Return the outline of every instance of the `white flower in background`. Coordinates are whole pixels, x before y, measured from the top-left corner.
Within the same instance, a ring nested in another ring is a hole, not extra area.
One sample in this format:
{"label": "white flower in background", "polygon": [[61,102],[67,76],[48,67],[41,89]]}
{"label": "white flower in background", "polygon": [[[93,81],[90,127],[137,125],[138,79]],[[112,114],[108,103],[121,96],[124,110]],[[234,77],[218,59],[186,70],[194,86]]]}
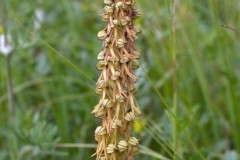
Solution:
{"label": "white flower in background", "polygon": [[37,30],[41,28],[41,24],[43,23],[45,16],[44,10],[40,8],[36,8],[35,11],[34,27],[36,30]]}
{"label": "white flower in background", "polygon": [[3,55],[7,56],[12,52],[13,48],[12,42],[11,40],[11,36],[8,35],[7,37],[5,36],[6,35],[0,34],[0,51]]}

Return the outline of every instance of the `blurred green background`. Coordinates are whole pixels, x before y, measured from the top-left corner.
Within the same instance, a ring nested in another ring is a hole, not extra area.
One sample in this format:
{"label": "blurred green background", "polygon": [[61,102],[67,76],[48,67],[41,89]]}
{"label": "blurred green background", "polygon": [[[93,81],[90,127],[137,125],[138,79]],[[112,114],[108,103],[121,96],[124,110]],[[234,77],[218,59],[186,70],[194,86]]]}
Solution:
{"label": "blurred green background", "polygon": [[[172,34],[172,0],[137,0],[138,4],[143,16],[136,22],[143,30],[137,43],[142,53],[141,66],[136,73],[140,79],[137,83],[138,92],[136,96],[143,111],[144,115],[137,120],[133,127],[136,136],[141,138],[141,154],[135,159],[144,160],[171,159],[184,160],[239,160],[240,150],[240,34],[220,26],[223,24],[234,28],[240,31],[240,0],[176,0],[176,15],[175,34]],[[96,56],[101,49],[101,42],[96,38],[97,32],[107,25],[100,20],[103,6],[103,0],[61,0],[57,1],[31,0],[22,1],[14,0],[0,0],[3,8],[3,1],[8,14],[1,12],[0,19],[6,18],[5,29],[12,38],[14,49],[10,57],[0,56],[0,160],[89,160],[94,152],[92,145],[96,143],[94,139],[94,129],[100,122],[90,112],[99,99],[95,92],[95,85],[99,72],[96,68]],[[8,114],[7,84],[7,62],[10,62],[14,97],[14,115]],[[172,57],[175,49],[177,57],[177,85],[178,89],[177,112],[173,108],[173,67]]]}

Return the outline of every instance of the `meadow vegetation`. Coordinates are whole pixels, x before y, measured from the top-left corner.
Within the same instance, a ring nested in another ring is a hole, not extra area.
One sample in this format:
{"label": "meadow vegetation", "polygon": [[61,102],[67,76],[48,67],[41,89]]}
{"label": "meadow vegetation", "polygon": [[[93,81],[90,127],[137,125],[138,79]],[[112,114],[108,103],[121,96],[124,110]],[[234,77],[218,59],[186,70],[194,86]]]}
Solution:
{"label": "meadow vegetation", "polygon": [[[143,16],[135,22],[142,28],[142,32],[137,43],[142,55],[140,68],[135,72],[139,78],[137,84],[138,93],[135,94],[144,115],[137,119],[133,126],[136,137],[140,137],[140,155],[135,159],[142,160],[223,160],[239,160],[240,154],[240,40],[240,2],[236,0],[176,0],[176,10],[173,17],[173,5],[171,0],[137,0],[138,5]],[[102,48],[101,43],[97,38],[97,32],[106,25],[100,20],[104,1],[94,0],[70,0],[50,1],[37,0],[33,1],[1,0],[0,8],[5,1],[5,12],[0,12],[0,34],[6,31],[11,37],[14,48],[9,58],[0,53],[0,160],[73,160],[78,159],[85,160],[92,159],[91,155],[95,153],[94,130],[101,122],[90,113],[98,101],[98,97],[95,93],[95,84],[100,73],[96,67],[97,55]],[[14,113],[9,113],[9,102],[7,85],[11,80],[13,88],[13,105]],[[174,76],[176,77],[177,99],[174,100],[173,91]],[[173,70],[176,63],[176,72]]]}

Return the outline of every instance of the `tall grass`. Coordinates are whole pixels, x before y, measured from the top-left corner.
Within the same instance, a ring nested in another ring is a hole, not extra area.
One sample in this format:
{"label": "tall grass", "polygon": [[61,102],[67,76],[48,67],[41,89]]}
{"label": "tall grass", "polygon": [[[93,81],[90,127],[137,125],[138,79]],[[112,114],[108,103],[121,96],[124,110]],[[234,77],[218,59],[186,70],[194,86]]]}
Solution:
{"label": "tall grass", "polygon": [[[235,159],[239,158],[240,148],[239,126],[240,116],[240,97],[239,64],[240,37],[237,33],[222,27],[223,24],[240,30],[240,23],[239,4],[238,0],[216,0],[208,1],[176,0],[176,28],[172,34],[172,1],[166,0],[145,1],[139,0],[138,3],[143,16],[137,23],[143,28],[143,33],[137,45],[140,46],[143,54],[141,71],[137,72],[139,77],[137,98],[144,112],[144,116],[139,119],[134,126],[142,146],[141,155],[137,159],[175,159],[179,160],[206,159]],[[94,93],[94,84],[99,74],[95,66],[96,62],[95,58],[101,47],[95,36],[103,24],[98,21],[102,8],[101,1],[62,1],[57,4],[53,1],[36,1],[7,1],[8,16],[7,18],[8,30],[12,35],[15,47],[12,57],[12,79],[16,110],[16,124],[10,127],[6,122],[7,103],[7,85],[5,59],[1,54],[0,57],[0,159],[7,160],[13,152],[12,159],[22,158],[26,159],[88,159],[94,152],[94,148],[85,147],[80,144],[91,144],[95,141],[93,136],[95,127],[98,123],[90,115],[92,108],[97,102],[97,97]],[[41,28],[36,33],[33,28],[34,10],[40,6],[44,11],[46,16]],[[174,105],[173,89],[174,76],[177,76],[177,101]],[[55,146],[66,143],[74,143],[73,148]],[[173,71],[173,52],[176,53],[176,72]],[[8,144],[7,139],[12,139],[13,148]]]}

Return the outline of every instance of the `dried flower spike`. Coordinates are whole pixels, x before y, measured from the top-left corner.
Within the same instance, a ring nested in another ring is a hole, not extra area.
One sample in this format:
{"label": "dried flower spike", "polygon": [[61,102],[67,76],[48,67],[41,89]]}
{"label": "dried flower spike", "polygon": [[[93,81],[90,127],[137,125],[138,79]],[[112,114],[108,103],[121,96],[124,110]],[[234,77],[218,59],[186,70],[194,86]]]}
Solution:
{"label": "dried flower spike", "polygon": [[139,68],[139,59],[141,56],[134,42],[134,41],[138,39],[138,33],[142,32],[139,27],[135,25],[135,19],[139,17],[140,13],[135,4],[135,0],[104,0],[105,7],[103,8],[102,21],[108,23],[104,29],[98,32],[97,36],[103,43],[103,51],[99,52],[97,58],[98,59],[97,68],[101,73],[96,84],[96,92],[100,97],[100,101],[94,108],[92,112],[96,117],[102,119],[102,124],[95,130],[95,138],[98,143],[96,152],[97,160],[133,160],[138,151],[138,147],[139,143],[136,137],[132,137],[131,129],[135,119],[135,117],[141,115],[141,111],[134,96],[137,91],[134,85],[137,79],[134,70]]}

